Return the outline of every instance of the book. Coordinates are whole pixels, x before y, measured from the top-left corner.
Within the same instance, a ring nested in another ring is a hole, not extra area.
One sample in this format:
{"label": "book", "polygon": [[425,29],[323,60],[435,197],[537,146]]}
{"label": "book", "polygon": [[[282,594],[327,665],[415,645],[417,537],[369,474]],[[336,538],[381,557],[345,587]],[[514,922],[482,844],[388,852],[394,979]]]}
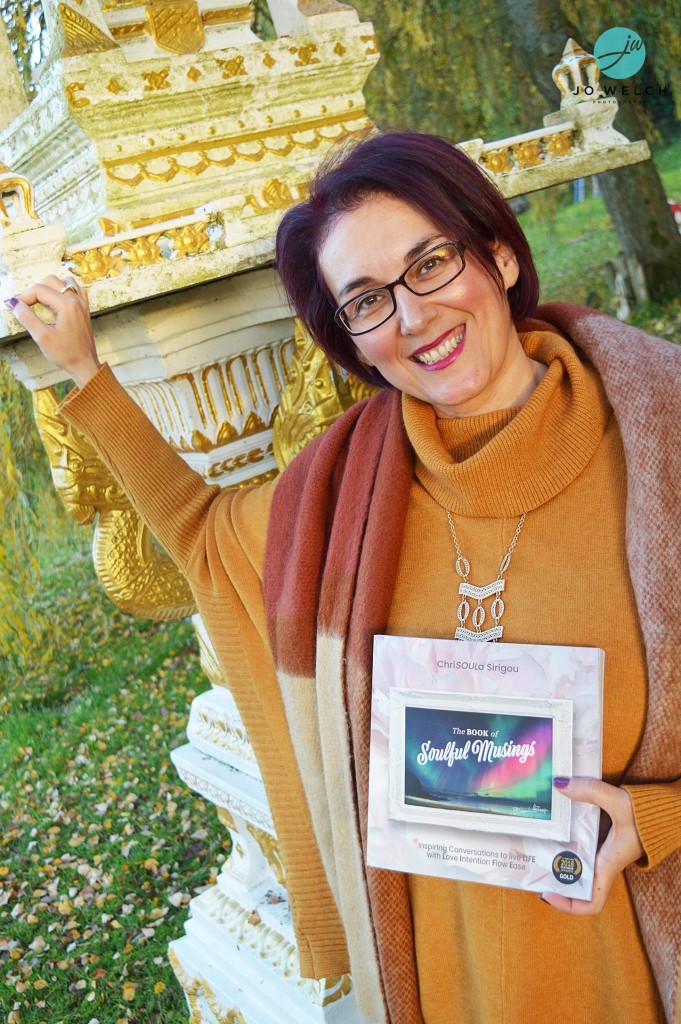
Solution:
{"label": "book", "polygon": [[599,819],[598,807],[571,801],[552,785],[553,777],[577,775],[601,778],[603,651],[596,648],[478,642],[377,635],[374,640],[367,860],[370,866],[543,892],[551,891],[586,900],[591,898]]}

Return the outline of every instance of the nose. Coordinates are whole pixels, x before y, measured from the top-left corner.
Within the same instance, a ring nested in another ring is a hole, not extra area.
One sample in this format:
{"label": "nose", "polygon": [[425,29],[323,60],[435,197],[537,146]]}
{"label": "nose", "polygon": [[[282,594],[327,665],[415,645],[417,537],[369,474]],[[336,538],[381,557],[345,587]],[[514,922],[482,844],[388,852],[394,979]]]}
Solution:
{"label": "nose", "polygon": [[417,334],[434,318],[436,312],[430,295],[416,295],[400,283],[395,289],[394,295],[396,308],[396,315],[400,323],[402,334]]}

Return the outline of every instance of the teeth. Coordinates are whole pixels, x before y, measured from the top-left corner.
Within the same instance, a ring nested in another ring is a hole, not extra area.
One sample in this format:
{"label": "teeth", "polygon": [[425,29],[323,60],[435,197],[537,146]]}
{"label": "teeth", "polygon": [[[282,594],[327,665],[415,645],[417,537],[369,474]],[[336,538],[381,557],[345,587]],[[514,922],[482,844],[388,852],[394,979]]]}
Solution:
{"label": "teeth", "polygon": [[444,358],[456,349],[463,337],[463,328],[461,331],[451,337],[437,347],[429,350],[413,357],[417,361],[426,365],[430,365]]}

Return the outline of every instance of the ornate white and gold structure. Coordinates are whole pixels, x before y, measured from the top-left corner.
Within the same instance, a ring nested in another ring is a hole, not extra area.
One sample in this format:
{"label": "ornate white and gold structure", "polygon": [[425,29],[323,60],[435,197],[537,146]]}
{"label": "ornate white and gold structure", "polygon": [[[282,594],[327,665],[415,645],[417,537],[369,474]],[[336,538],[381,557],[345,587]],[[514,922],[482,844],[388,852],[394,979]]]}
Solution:
{"label": "ornate white and gold structure", "polygon": [[[312,169],[338,140],[370,129],[361,90],[379,54],[375,34],[349,5],[332,0],[269,0],[276,38],[263,40],[253,34],[251,4],[239,0],[45,0],[10,0],[3,7],[0,35],[0,79],[6,84],[0,134],[0,300],[49,273],[76,275],[88,287],[98,351],[172,446],[209,481],[234,487],[267,480],[366,390],[332,366],[293,323],[272,268],[274,231],[283,210],[305,195]],[[312,981],[300,978],[281,858],[260,772],[233,698],[198,616],[193,616],[209,688],[192,702],[187,744],[171,754],[181,779],[211,802],[232,838],[233,850],[214,885],[192,900],[185,935],[171,943],[170,958],[188,999],[193,1024],[303,1024],[320,1021],[359,1024],[349,975]],[[45,360],[8,311],[0,316],[0,354],[34,395],[35,416],[51,463],[54,483],[71,515],[80,523],[95,522],[93,557],[98,576],[112,601],[130,613],[164,620],[194,614],[191,593],[179,571],[157,545],[92,447],[60,418],[53,386],[65,377]],[[496,142],[460,143],[509,196],[649,157],[645,143],[630,143],[611,128],[617,105],[600,94],[595,60],[570,41],[555,75],[562,103],[539,130]]]}

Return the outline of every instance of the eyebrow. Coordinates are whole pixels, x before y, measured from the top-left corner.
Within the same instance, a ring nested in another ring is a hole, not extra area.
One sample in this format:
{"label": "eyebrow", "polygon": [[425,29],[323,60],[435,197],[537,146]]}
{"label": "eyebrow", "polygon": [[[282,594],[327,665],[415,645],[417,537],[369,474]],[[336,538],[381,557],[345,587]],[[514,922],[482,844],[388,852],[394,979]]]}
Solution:
{"label": "eyebrow", "polygon": [[[440,233],[427,237],[416,243],[404,256],[403,261],[405,266],[412,262],[422,252],[431,244],[435,244],[437,239],[443,236]],[[340,290],[338,294],[339,300],[348,293],[359,287],[377,283],[370,277],[364,276],[352,280],[344,285]]]}

